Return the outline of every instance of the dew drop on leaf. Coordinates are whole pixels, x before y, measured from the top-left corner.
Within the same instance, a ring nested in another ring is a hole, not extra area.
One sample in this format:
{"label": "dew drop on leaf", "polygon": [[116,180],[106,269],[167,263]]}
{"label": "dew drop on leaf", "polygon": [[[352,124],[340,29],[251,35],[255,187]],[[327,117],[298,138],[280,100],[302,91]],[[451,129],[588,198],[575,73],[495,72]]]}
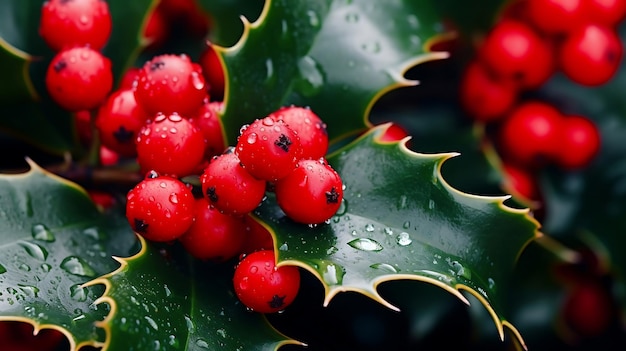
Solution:
{"label": "dew drop on leaf", "polygon": [[31,229],[31,234],[33,238],[33,239],[41,241],[50,242],[54,242],[55,238],[54,234],[43,224],[34,224]]}
{"label": "dew drop on leaf", "polygon": [[155,320],[148,316],[144,316],[144,318],[153,329],[157,331],[159,330],[158,324],[155,321]]}
{"label": "dew drop on leaf", "polygon": [[209,349],[209,345],[206,340],[201,339],[197,339],[195,345],[202,349]]}
{"label": "dew drop on leaf", "polygon": [[85,288],[80,284],[77,284],[73,285],[69,288],[70,292],[70,297],[74,300],[79,302],[83,302],[87,300],[87,292]]}
{"label": "dew drop on leaf", "polygon": [[396,240],[397,244],[401,246],[407,246],[411,244],[412,242],[412,240],[407,232],[402,232],[397,236]]}
{"label": "dew drop on leaf", "polygon": [[370,266],[370,267],[376,269],[386,271],[392,273],[398,273],[398,269],[391,265],[386,263],[375,263],[371,265]]}
{"label": "dew drop on leaf", "polygon": [[62,269],[71,274],[88,277],[95,277],[96,273],[92,267],[79,257],[73,256],[69,256],[62,261],[61,266]]}
{"label": "dew drop on leaf", "polygon": [[368,224],[365,226],[365,230],[368,232],[373,232],[375,229],[374,225],[370,224]]}
{"label": "dew drop on leaf", "polygon": [[348,242],[349,243],[347,244],[356,249],[364,251],[379,251],[383,250],[383,246],[375,240],[367,238],[358,238]]}
{"label": "dew drop on leaf", "polygon": [[23,247],[28,254],[30,256],[40,261],[44,261],[47,259],[48,253],[46,249],[36,244],[26,241],[22,241],[18,244]]}
{"label": "dew drop on leaf", "polygon": [[34,286],[18,284],[20,290],[27,296],[31,298],[37,298],[39,293],[40,289]]}

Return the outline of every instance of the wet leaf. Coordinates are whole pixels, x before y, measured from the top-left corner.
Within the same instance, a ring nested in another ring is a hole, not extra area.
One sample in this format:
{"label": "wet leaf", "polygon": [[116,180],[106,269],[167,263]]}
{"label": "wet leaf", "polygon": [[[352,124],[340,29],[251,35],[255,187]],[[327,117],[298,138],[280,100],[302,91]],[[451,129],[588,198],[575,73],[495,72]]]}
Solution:
{"label": "wet leaf", "polygon": [[418,154],[410,152],[400,143],[385,143],[377,141],[377,136],[384,130],[382,126],[374,129],[343,149],[330,156],[329,161],[342,177],[345,187],[343,205],[329,223],[313,227],[296,223],[287,218],[271,197],[258,211],[258,216],[271,227],[276,237],[278,259],[281,263],[302,266],[316,275],[325,286],[326,305],[337,294],[344,291],[360,292],[390,307],[395,308],[380,296],[375,287],[382,281],[397,279],[411,279],[424,281],[440,287],[466,302],[460,291],[469,292],[482,302],[491,314],[502,338],[504,325],[515,333],[515,329],[507,320],[502,309],[507,283],[518,257],[526,245],[538,235],[538,223],[528,215],[528,211],[509,208],[502,203],[508,197],[482,197],[463,193],[449,186],[441,175],[440,168],[453,154]]}

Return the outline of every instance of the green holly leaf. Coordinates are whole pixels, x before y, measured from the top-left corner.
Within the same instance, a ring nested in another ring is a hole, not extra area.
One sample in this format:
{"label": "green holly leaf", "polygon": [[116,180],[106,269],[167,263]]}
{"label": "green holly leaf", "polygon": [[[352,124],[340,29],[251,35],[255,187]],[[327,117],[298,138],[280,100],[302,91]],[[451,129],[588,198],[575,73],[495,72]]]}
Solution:
{"label": "green holly leaf", "polygon": [[98,346],[104,339],[103,332],[93,324],[108,314],[108,306],[98,306],[93,303],[104,292],[102,287],[84,287],[85,283],[118,267],[111,255],[129,255],[135,252],[137,242],[123,216],[101,214],[84,190],[76,185],[43,170],[30,161],[31,170],[26,173],[13,175],[0,175],[0,277],[0,320],[18,320],[33,324],[37,329],[51,328],[62,331],[69,339],[73,351],[83,345]]}
{"label": "green holly leaf", "polygon": [[178,255],[169,248],[163,249],[142,240],[142,250],[135,256],[120,260],[121,268],[101,279],[94,280],[91,284],[103,284],[107,286],[106,294],[98,301],[111,305],[111,312],[107,319],[98,325],[104,328],[109,336],[103,350],[146,350],[150,349],[167,350],[211,350],[222,348],[233,350],[276,350],[282,345],[299,343],[284,336],[270,326],[263,315],[247,311],[234,294],[232,286],[233,265],[211,265],[192,259],[183,249]]}
{"label": "green holly leaf", "polygon": [[244,22],[244,31],[240,40],[230,48],[216,48],[224,63],[227,79],[223,120],[228,143],[233,145],[241,126],[266,115],[283,105],[292,104],[311,107],[327,124],[331,140],[365,129],[369,124],[367,117],[374,102],[387,91],[417,83],[403,78],[404,71],[421,62],[448,57],[446,52],[428,52],[429,45],[435,37],[443,32],[437,12],[431,7],[430,2],[405,0],[383,5],[371,0],[351,1],[304,1],[268,0],[259,18],[254,23]]}
{"label": "green holly leaf", "polygon": [[209,37],[211,42],[221,46],[232,46],[239,40],[244,29],[244,25],[241,18],[242,16],[246,18],[248,22],[253,22],[259,17],[266,0],[245,0],[241,1],[223,0],[197,0],[200,7],[210,15],[211,21],[211,29],[209,33]]}
{"label": "green holly leaf", "polygon": [[401,142],[388,143],[377,140],[386,126],[379,126],[330,156],[328,160],[341,176],[345,187],[343,204],[335,216],[326,224],[312,227],[296,223],[287,218],[271,196],[259,209],[257,214],[274,232],[280,264],[300,266],[312,272],[325,286],[325,305],[339,292],[352,291],[362,293],[391,308],[396,308],[378,294],[377,285],[384,281],[398,279],[420,280],[440,287],[467,303],[461,291],[470,293],[483,303],[493,318],[500,336],[504,337],[503,325],[507,327],[521,340],[521,336],[507,320],[502,309],[507,282],[518,257],[526,245],[538,235],[538,223],[528,215],[528,210],[511,209],[502,203],[509,197],[484,197],[463,193],[449,186],[440,173],[441,165],[455,154],[419,154],[411,152]]}

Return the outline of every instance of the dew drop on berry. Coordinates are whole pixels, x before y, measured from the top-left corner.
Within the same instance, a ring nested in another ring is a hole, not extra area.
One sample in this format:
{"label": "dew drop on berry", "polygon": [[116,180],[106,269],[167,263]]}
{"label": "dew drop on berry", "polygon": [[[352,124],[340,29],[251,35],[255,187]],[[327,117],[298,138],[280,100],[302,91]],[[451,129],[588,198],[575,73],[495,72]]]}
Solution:
{"label": "dew drop on berry", "polygon": [[164,120],[165,120],[166,116],[162,113],[160,112],[156,114],[155,118],[155,122],[160,122]]}
{"label": "dew drop on berry", "polygon": [[168,185],[164,182],[162,182],[158,185],[162,188],[166,188],[167,186]]}
{"label": "dew drop on berry", "polygon": [[178,204],[179,202],[179,201],[178,197],[176,193],[172,193],[169,197],[169,201],[174,204]]}
{"label": "dew drop on berry", "polygon": [[85,15],[81,15],[79,18],[79,22],[83,25],[87,25],[89,21],[88,17]]}
{"label": "dew drop on berry", "polygon": [[166,210],[164,214],[166,218],[169,218],[167,219],[171,218],[171,212],[168,210]]}
{"label": "dew drop on berry", "polygon": [[169,120],[175,122],[183,121],[181,120],[184,118],[177,113],[173,113],[169,116]]}
{"label": "dew drop on berry", "polygon": [[249,270],[251,272],[249,273],[256,274],[258,271],[258,267],[256,266],[251,266]]}
{"label": "dew drop on berry", "polygon": [[252,144],[256,143],[258,137],[256,133],[250,133],[247,138],[246,140],[248,144]]}
{"label": "dew drop on berry", "polygon": [[172,127],[171,129],[170,127],[170,133],[175,134],[179,131],[177,129]]}
{"label": "dew drop on berry", "polygon": [[81,59],[86,60],[90,59],[91,53],[89,51],[85,50],[84,50],[82,51],[81,51],[80,55]]}
{"label": "dew drop on berry", "polygon": [[274,120],[270,117],[266,117],[262,120],[262,124],[266,126],[273,126],[274,124]]}
{"label": "dew drop on berry", "polygon": [[199,73],[194,71],[195,72],[191,72],[191,83],[193,84],[194,88],[198,90],[202,90],[205,88],[205,84]]}
{"label": "dew drop on berry", "polygon": [[249,287],[249,277],[245,276],[246,277],[243,277],[239,283],[239,288],[242,290],[247,290]]}
{"label": "dew drop on berry", "polygon": [[155,202],[155,197],[154,196],[150,196],[149,199],[150,202]]}

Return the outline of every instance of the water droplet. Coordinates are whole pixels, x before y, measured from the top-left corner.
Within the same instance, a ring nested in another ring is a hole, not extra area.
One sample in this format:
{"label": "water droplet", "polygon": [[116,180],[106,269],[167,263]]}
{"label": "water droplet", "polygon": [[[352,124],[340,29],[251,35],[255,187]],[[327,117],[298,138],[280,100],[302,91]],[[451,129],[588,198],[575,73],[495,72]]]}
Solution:
{"label": "water droplet", "polygon": [[202,339],[198,339],[195,344],[200,348],[205,349],[209,349],[209,345],[206,341]]}
{"label": "water droplet", "polygon": [[288,245],[286,242],[282,244],[279,248],[279,250],[284,251],[290,250],[289,249]]}
{"label": "water droplet", "polygon": [[273,84],[276,80],[277,75],[276,77],[274,70],[273,61],[269,58],[267,58],[265,62],[266,70],[266,76],[265,83],[269,85],[273,85]]}
{"label": "water droplet", "polygon": [[178,347],[179,345],[178,341],[175,335],[169,335],[168,339],[168,343],[171,347],[172,346]]}
{"label": "water droplet", "polygon": [[39,293],[40,289],[34,286],[24,285],[18,284],[20,290],[27,296],[31,298],[37,298]]}
{"label": "water droplet", "polygon": [[410,26],[411,27],[415,29],[419,28],[420,26],[419,20],[417,16],[413,14],[409,14],[407,17],[407,21]]}
{"label": "water droplet", "polygon": [[44,241],[47,242],[51,242],[55,241],[55,237],[53,233],[43,224],[34,224],[31,229],[31,231],[32,237],[36,240]]}
{"label": "water droplet", "polygon": [[94,277],[97,275],[93,268],[83,260],[81,258],[74,256],[69,256],[62,261],[61,266],[62,269],[71,274],[88,277]]}
{"label": "water droplet", "polygon": [[240,290],[247,290],[249,286],[249,277],[245,276],[240,280],[239,285]]}
{"label": "water droplet", "polygon": [[174,204],[178,204],[179,202],[178,195],[175,193],[171,193],[169,197],[169,201]]}
{"label": "water droplet", "polygon": [[358,238],[348,242],[349,243],[347,244],[356,249],[364,251],[379,251],[383,250],[383,246],[375,240],[367,238]]}
{"label": "water droplet", "polygon": [[257,134],[253,132],[254,133],[250,133],[247,138],[246,141],[248,144],[252,144],[256,143],[258,136]]}
{"label": "water droplet", "polygon": [[86,318],[87,317],[83,314],[79,314],[79,315],[73,318],[72,320],[74,321],[78,321]]}
{"label": "water droplet", "polygon": [[190,333],[194,332],[195,328],[195,325],[192,320],[189,316],[185,315],[185,320],[188,332]]}
{"label": "water droplet", "polygon": [[325,75],[320,64],[310,56],[303,56],[298,62],[298,66],[300,78],[296,83],[295,89],[304,96],[309,97],[316,95],[323,87],[325,80]]}
{"label": "water droplet", "polygon": [[406,229],[410,228],[410,221],[405,221],[403,224],[403,228]]}
{"label": "water droplet", "polygon": [[392,228],[388,227],[385,227],[384,229],[384,233],[388,235],[393,235],[393,231]]}
{"label": "water droplet", "polygon": [[428,204],[428,208],[431,210],[433,210],[435,207],[435,201],[431,199],[430,199]]}
{"label": "water droplet", "polygon": [[205,84],[204,80],[201,75],[197,72],[193,71],[190,76],[191,82],[195,89],[200,90],[206,89],[205,88]]}
{"label": "water droplet", "polygon": [[314,10],[310,10],[308,11],[307,12],[307,17],[308,15],[310,25],[314,27],[318,27],[320,25],[320,21],[319,17],[316,12],[312,11]]}
{"label": "water droplet", "polygon": [[342,283],[345,272],[342,267],[330,261],[324,260],[320,260],[317,264],[318,270],[320,270],[322,278],[328,285],[338,285]]}
{"label": "water droplet", "polygon": [[351,13],[353,12],[346,14],[345,19],[346,21],[351,23],[355,23],[359,21],[359,15],[356,13]]}
{"label": "water droplet", "polygon": [[407,246],[411,244],[412,242],[412,240],[407,232],[402,232],[397,236],[396,240],[397,244],[401,246]]}
{"label": "water droplet", "polygon": [[19,243],[31,257],[41,261],[45,261],[47,259],[48,253],[46,249],[36,244],[26,241],[20,241]]}
{"label": "water droplet", "polygon": [[88,24],[89,20],[87,16],[85,15],[81,15],[79,18],[79,22],[84,25]]}
{"label": "water droplet", "polygon": [[369,266],[372,268],[387,271],[391,273],[398,273],[398,269],[391,265],[386,263],[376,263]]}
{"label": "water droplet", "polygon": [[159,330],[158,324],[155,321],[155,320],[148,316],[144,316],[144,318],[153,329],[157,331]]}
{"label": "water droplet", "polygon": [[226,338],[227,334],[226,336],[226,330],[222,328],[216,330],[217,334],[221,336],[222,338]]}
{"label": "water droplet", "polygon": [[70,291],[70,295],[72,299],[79,302],[83,302],[87,300],[87,290],[80,284],[74,284],[76,285],[72,285],[69,289]]}
{"label": "water droplet", "polygon": [[493,290],[495,287],[495,280],[494,282],[493,278],[489,277],[488,279],[488,283],[489,289]]}
{"label": "water droplet", "polygon": [[326,250],[326,254],[328,255],[332,255],[336,253],[340,249],[336,248],[338,247],[332,246]]}
{"label": "water droplet", "polygon": [[164,285],[164,289],[165,291],[166,297],[170,297],[172,294],[172,293],[168,286],[166,285]]}
{"label": "water droplet", "polygon": [[361,48],[365,51],[371,53],[379,53],[381,50],[381,45],[379,42],[375,41],[376,42],[368,42],[361,45]]}
{"label": "water droplet", "polygon": [[368,232],[373,232],[375,229],[374,225],[370,224],[368,224],[365,226],[365,230]]}

